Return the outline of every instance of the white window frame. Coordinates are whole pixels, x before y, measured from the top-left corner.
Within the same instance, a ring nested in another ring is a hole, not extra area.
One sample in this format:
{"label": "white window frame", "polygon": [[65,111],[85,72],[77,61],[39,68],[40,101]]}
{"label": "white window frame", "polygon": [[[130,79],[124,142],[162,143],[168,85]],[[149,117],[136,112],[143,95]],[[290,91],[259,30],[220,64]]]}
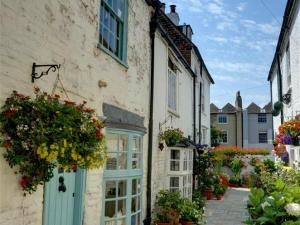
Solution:
{"label": "white window frame", "polygon": [[[168,171],[167,175],[168,177],[166,180],[166,184],[169,190],[173,191],[178,189],[182,196],[191,199],[192,197],[192,185],[193,163],[193,151],[192,149],[173,147],[172,148],[168,148],[169,154],[168,153],[169,156],[167,162]],[[179,165],[180,170],[178,171],[172,171],[171,168],[171,151],[173,150],[179,150],[180,154],[180,167]],[[170,186],[172,177],[178,177],[179,181],[179,188]]]}
{"label": "white window frame", "polygon": [[[167,102],[168,106],[168,110],[173,113],[178,114],[178,74],[174,71],[168,67],[167,84],[168,88],[167,86],[168,94],[168,100]],[[169,76],[174,76],[175,78],[175,97],[173,97],[175,101],[175,109],[170,106],[170,92],[169,94],[170,89]]]}
{"label": "white window frame", "polygon": [[[267,114],[265,113],[259,113],[258,116],[258,121],[257,119],[258,123],[263,123],[263,124],[267,123]],[[261,117],[262,116],[264,117]]]}
{"label": "white window frame", "polygon": [[[223,130],[222,133],[222,137],[220,143],[223,144],[228,144],[228,135],[228,131],[227,130]],[[224,131],[226,134],[226,139],[227,141],[225,142],[223,142],[223,135]]]}
{"label": "white window frame", "polygon": [[[264,131],[265,132],[259,132],[258,135],[258,143],[261,144],[267,144],[268,142],[268,133]],[[260,139],[260,134],[265,134],[266,136],[266,142],[261,142]]]}
{"label": "white window frame", "polygon": [[[220,114],[222,115],[218,115],[217,118],[217,123],[220,124],[228,124],[228,116],[224,114]],[[226,118],[226,122],[220,122],[220,120],[218,120],[222,117]]]}

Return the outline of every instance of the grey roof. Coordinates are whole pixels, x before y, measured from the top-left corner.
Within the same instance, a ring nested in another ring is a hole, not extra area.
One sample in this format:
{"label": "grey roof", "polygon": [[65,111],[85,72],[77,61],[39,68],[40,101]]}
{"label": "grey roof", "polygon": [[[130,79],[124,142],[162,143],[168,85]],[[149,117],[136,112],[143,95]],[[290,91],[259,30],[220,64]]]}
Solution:
{"label": "grey roof", "polygon": [[213,113],[218,113],[219,111],[219,109],[215,104],[211,103],[210,106],[210,112]]}
{"label": "grey roof", "polygon": [[236,109],[232,104],[228,103],[222,108],[222,113],[235,113],[236,111]]}
{"label": "grey roof", "polygon": [[261,108],[256,104],[253,102],[247,107],[248,114],[249,113],[260,113],[261,112]]}
{"label": "grey roof", "polygon": [[266,113],[271,113],[272,111],[272,103],[270,102],[264,106],[263,109],[265,109]]}

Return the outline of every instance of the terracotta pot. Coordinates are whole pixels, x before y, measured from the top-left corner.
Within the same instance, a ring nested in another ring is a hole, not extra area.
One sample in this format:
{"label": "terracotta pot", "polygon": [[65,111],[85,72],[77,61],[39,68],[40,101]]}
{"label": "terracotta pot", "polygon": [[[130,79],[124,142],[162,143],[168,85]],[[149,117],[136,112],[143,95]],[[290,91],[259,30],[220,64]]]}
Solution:
{"label": "terracotta pot", "polygon": [[211,189],[207,190],[204,192],[204,193],[206,197],[207,200],[211,200],[212,198],[212,194],[213,190]]}
{"label": "terracotta pot", "polygon": [[223,197],[223,195],[221,194],[216,194],[216,196],[217,200],[221,200]]}
{"label": "terracotta pot", "polygon": [[242,188],[249,188],[249,185],[245,184],[242,184]]}
{"label": "terracotta pot", "polygon": [[229,187],[239,187],[239,185],[237,184],[233,184],[229,183]]}
{"label": "terracotta pot", "polygon": [[186,221],[182,220],[181,223],[183,225],[193,225],[193,222],[191,221]]}
{"label": "terracotta pot", "polygon": [[170,223],[156,223],[156,225],[170,225]]}

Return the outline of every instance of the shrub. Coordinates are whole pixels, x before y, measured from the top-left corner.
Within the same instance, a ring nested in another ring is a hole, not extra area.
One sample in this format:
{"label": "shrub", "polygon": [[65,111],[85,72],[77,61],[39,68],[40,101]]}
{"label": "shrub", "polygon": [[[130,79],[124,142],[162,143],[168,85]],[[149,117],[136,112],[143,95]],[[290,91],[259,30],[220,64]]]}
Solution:
{"label": "shrub", "polygon": [[271,152],[267,149],[257,148],[244,148],[233,146],[219,146],[221,147],[217,147],[212,151],[214,155],[227,155],[231,156],[242,155],[269,155],[270,153]]}

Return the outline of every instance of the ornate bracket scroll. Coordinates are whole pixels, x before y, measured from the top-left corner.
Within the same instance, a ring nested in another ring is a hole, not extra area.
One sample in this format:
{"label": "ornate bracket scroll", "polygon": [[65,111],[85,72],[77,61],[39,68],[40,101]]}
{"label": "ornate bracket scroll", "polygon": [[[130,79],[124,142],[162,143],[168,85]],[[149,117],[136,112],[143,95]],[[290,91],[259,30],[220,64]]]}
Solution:
{"label": "ornate bracket scroll", "polygon": [[[32,72],[31,76],[32,78],[32,82],[33,84],[35,80],[40,78],[45,75],[48,75],[49,71],[52,70],[52,72],[57,72],[55,71],[59,72],[59,71],[61,64],[56,64],[42,65],[38,65],[35,63],[33,63],[32,68]],[[36,70],[36,68],[40,67],[46,67],[48,69],[45,71],[40,72],[42,73],[37,73]]]}

